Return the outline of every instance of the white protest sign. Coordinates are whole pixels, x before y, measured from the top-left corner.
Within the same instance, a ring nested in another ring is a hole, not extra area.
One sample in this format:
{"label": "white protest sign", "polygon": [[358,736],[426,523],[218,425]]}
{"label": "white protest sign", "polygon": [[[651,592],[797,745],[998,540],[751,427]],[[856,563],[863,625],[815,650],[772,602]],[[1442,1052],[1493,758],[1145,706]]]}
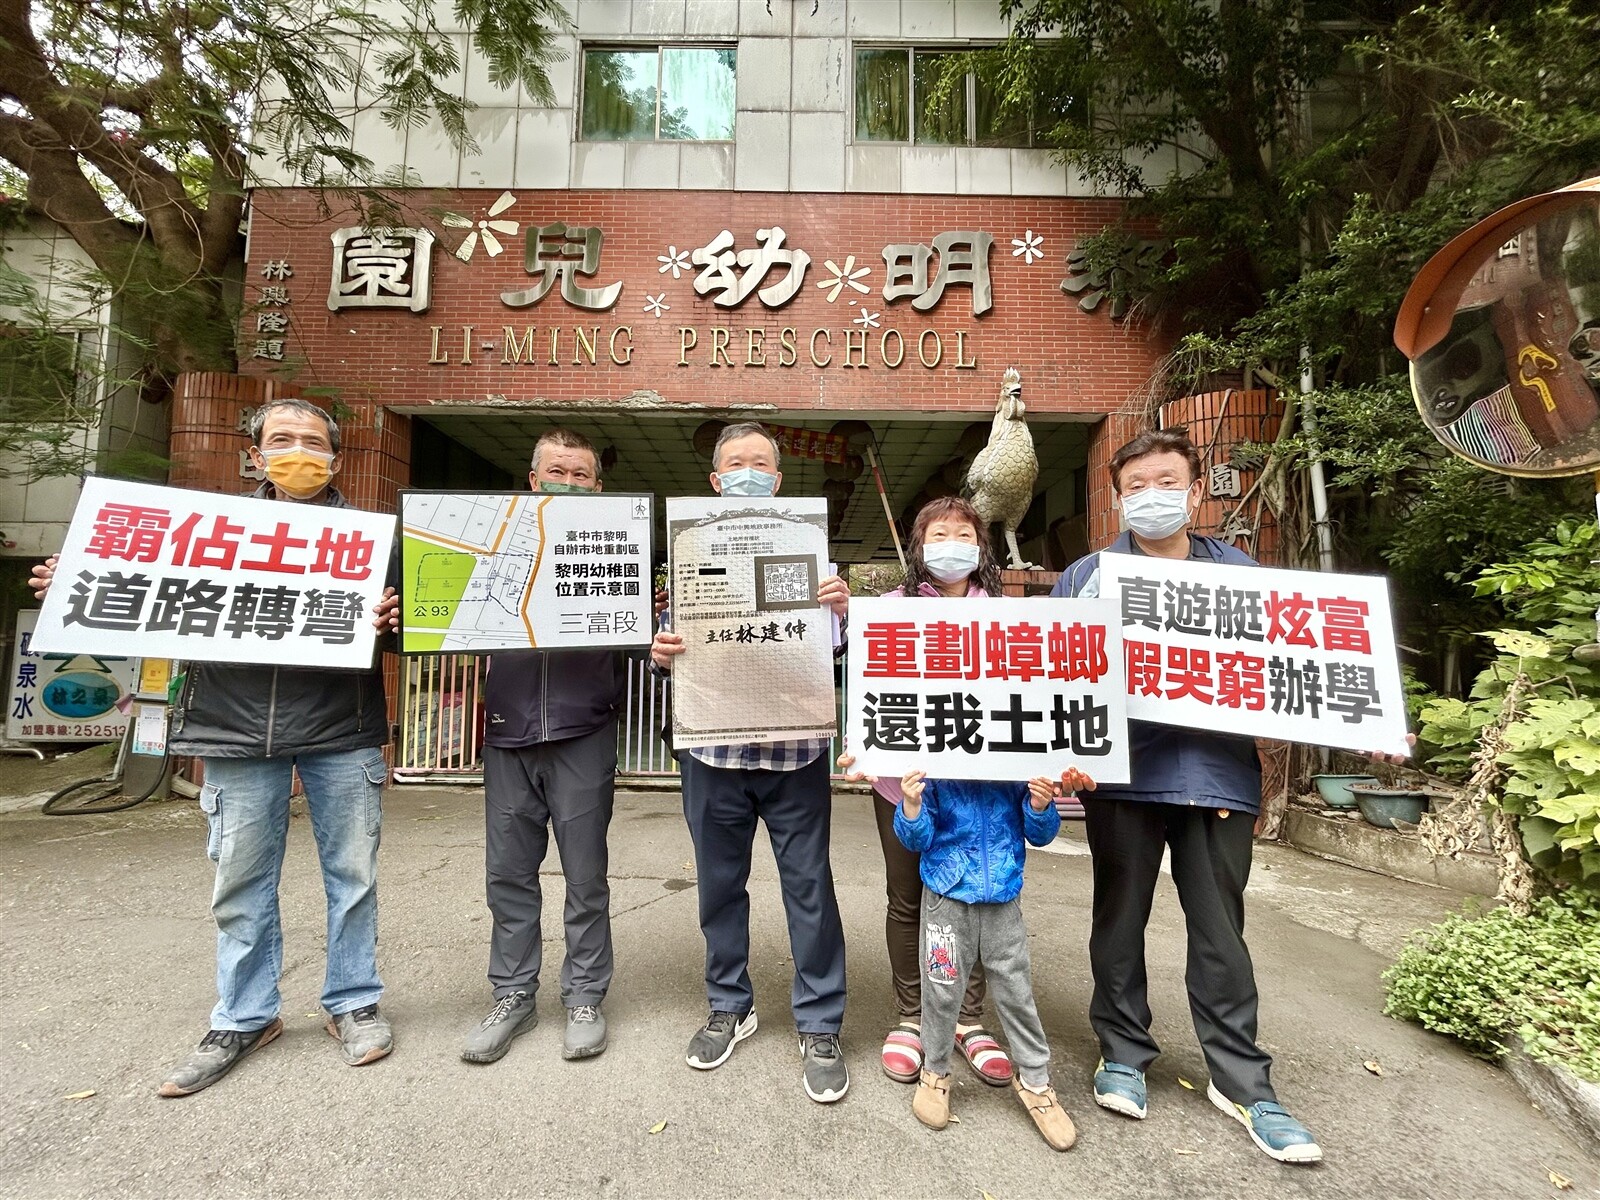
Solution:
{"label": "white protest sign", "polygon": [[371,668],[374,655],[373,608],[381,598],[394,535],[394,517],[345,508],[222,495],[91,477],[86,481],[39,618],[33,646],[43,651],[343,668]]}
{"label": "white protest sign", "polygon": [[1116,606],[1105,600],[1051,599],[888,597],[851,599],[847,716],[848,748],[861,772],[895,778],[916,769],[936,778],[1021,781],[1077,767],[1100,783],[1128,783],[1129,770],[1122,646]]}
{"label": "white protest sign", "polygon": [[406,491],[400,495],[402,653],[479,653],[536,647],[549,649],[648,645],[653,635],[651,554],[652,498],[648,494],[584,493],[463,493]]}
{"label": "white protest sign", "polygon": [[1118,604],[1126,649],[1128,717],[1163,724],[1366,751],[1408,755],[1405,702],[1394,639],[1387,580],[1378,577],[1211,563],[1105,552],[1099,558],[1100,595]]}
{"label": "white protest sign", "polygon": [[672,629],[683,636],[686,651],[675,659],[672,671],[673,745],[682,748],[832,737],[837,725],[831,613],[815,599],[828,562],[827,503],[823,498],[678,497],[666,499]]}

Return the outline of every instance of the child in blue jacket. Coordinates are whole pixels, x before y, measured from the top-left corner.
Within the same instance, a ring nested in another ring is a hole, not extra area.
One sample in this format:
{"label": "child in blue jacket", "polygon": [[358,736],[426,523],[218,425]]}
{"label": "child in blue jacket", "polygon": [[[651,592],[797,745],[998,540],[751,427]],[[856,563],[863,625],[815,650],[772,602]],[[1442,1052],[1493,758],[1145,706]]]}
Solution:
{"label": "child in blue jacket", "polygon": [[[1019,901],[1023,879],[1024,841],[1040,847],[1052,841],[1060,828],[1056,781],[1040,777],[1024,783],[927,779],[924,772],[912,771],[901,780],[902,798],[894,818],[895,834],[908,849],[919,853],[922,884],[922,1046],[925,1057],[912,1107],[915,1117],[930,1128],[943,1129],[950,1123],[948,1063],[965,986],[975,959],[982,960],[1015,1067],[1013,1088],[1051,1148],[1063,1151],[1074,1145],[1077,1131],[1049,1083],[1050,1052],[1033,999],[1028,944]],[[1094,785],[1076,770],[1065,773],[1060,785],[1072,790]]]}

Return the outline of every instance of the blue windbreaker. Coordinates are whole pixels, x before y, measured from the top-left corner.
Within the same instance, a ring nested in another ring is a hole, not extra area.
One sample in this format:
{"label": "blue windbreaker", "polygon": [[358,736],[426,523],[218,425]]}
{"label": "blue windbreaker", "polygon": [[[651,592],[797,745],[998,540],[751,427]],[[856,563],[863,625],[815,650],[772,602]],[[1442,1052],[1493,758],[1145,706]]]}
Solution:
{"label": "blue windbreaker", "polygon": [[1042,812],[1033,811],[1026,783],[929,779],[925,782],[922,805],[915,820],[906,819],[903,801],[897,806],[894,822],[895,834],[908,849],[920,853],[920,874],[924,885],[935,893],[968,903],[1005,903],[1019,895],[1023,881],[1024,841],[1039,846],[1050,843],[1060,829],[1060,816],[1053,803]]}

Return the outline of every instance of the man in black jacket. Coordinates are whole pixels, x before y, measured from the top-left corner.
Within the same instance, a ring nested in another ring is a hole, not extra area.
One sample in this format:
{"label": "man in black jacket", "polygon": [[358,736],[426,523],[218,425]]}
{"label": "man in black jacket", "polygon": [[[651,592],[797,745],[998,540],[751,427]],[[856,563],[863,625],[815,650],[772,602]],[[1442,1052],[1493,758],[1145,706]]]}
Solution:
{"label": "man in black jacket", "polygon": [[[377,913],[376,872],[381,820],[380,790],[388,771],[381,751],[390,734],[381,667],[356,671],[281,666],[193,663],[172,716],[170,750],[202,759],[205,776],[199,801],[208,821],[207,855],[217,866],[212,908],[217,927],[217,1001],[204,1039],[160,1084],[161,1097],[187,1096],[219,1080],[244,1056],[275,1039],[283,1030],[279,986],[283,948],[277,891],[287,836],[293,774],[298,771],[306,796],[327,898],[327,963],[322,1002],[346,1062],[357,1067],[387,1056],[393,1047],[390,1025],[377,1008],[382,989],[376,963]],[[282,399],[261,406],[252,417],[250,457],[268,479],[256,497],[349,508],[331,482],[340,467],[338,427],[326,413],[304,400]],[[388,632],[399,622],[392,588],[378,608],[375,625]],[[33,589],[42,600],[53,576],[55,559],[33,569]]]}
{"label": "man in black jacket", "polygon": [[[493,919],[488,976],[496,999],[493,1008],[465,1040],[460,1057],[471,1063],[491,1063],[505,1056],[513,1039],[537,1024],[535,1001],[542,961],[540,869],[553,828],[566,885],[565,922],[566,954],[561,973],[561,1002],[567,1011],[563,1057],[570,1060],[597,1056],[607,1047],[606,1025],[601,1009],[613,972],[607,838],[613,808],[618,716],[626,685],[626,655],[608,650],[506,651],[492,655],[485,693],[486,896]],[[542,435],[534,450],[528,483],[534,492],[601,491],[599,456],[586,438],[557,428]]]}

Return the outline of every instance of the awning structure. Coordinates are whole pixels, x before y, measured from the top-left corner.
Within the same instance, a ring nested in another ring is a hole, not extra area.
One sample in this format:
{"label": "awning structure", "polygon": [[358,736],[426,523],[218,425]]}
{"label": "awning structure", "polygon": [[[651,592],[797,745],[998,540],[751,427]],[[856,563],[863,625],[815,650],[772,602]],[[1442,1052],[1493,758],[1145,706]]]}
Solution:
{"label": "awning structure", "polygon": [[[605,485],[613,490],[654,492],[657,496],[705,494],[710,466],[707,450],[696,447],[696,432],[707,422],[751,419],[745,415],[696,410],[687,412],[582,410],[561,412],[542,408],[437,405],[430,407],[391,407],[391,411],[407,413],[509,475],[515,488],[525,485],[531,451],[541,431],[560,425],[585,435],[603,451]],[[958,489],[973,454],[986,443],[990,421],[970,414],[930,414],[835,412],[817,421],[791,411],[758,418],[826,434],[842,420],[867,422],[873,434],[891,510],[899,519],[913,502]],[[841,562],[893,561],[896,553],[870,467],[847,479],[850,468],[788,453],[782,461],[784,492],[829,495],[835,509],[842,497],[844,513],[832,541]],[[1028,421],[1040,467],[1035,504],[1023,533],[1039,537],[1057,520],[1077,516],[1081,477],[1095,420],[1029,412]],[[414,459],[413,476],[419,486],[446,486],[428,481],[428,464]],[[455,477],[446,485],[463,488],[501,486]]]}

